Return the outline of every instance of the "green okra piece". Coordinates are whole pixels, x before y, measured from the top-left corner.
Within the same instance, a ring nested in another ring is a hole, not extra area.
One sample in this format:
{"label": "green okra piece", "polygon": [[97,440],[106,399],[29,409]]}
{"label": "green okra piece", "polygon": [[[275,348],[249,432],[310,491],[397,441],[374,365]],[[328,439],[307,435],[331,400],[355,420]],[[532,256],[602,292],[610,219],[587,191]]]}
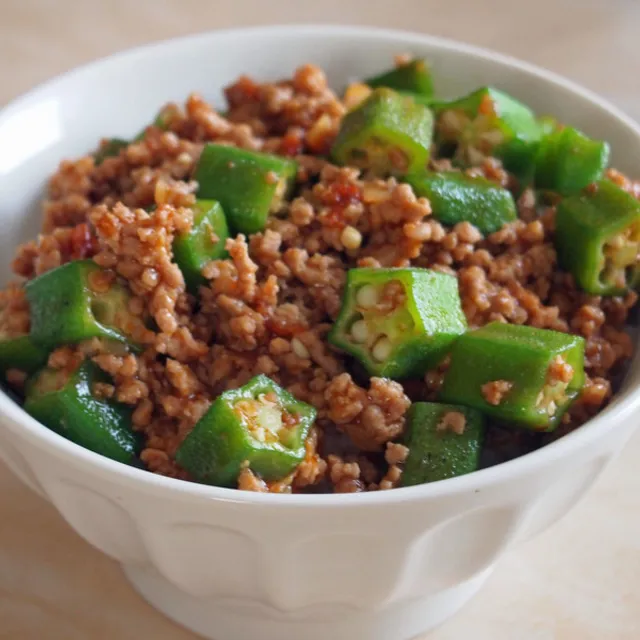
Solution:
{"label": "green okra piece", "polygon": [[135,348],[135,344],[129,337],[144,326],[141,319],[129,312],[128,306],[130,295],[124,286],[107,277],[104,271],[93,260],[80,260],[71,262],[43,274],[26,284],[26,295],[30,305],[31,317],[30,337],[37,345],[51,349],[63,344],[74,343],[94,337],[99,337],[121,341]]}
{"label": "green okra piece", "polygon": [[408,97],[386,88],[374,89],[368,98],[344,117],[331,151],[332,156],[338,164],[355,166],[381,176],[392,175],[399,176],[425,168],[428,161],[433,131],[433,116],[428,108]]}
{"label": "green okra piece", "polygon": [[173,243],[174,258],[182,273],[189,291],[195,294],[200,286],[206,284],[206,280],[202,275],[202,269],[210,261],[224,258],[227,254],[225,247],[226,239],[230,236],[225,215],[221,205],[215,200],[198,200],[193,208],[194,212],[193,225],[190,231],[177,236]]}
{"label": "green okra piece", "polygon": [[385,87],[400,92],[405,92],[412,95],[419,96],[425,99],[432,99],[434,95],[433,78],[430,70],[425,60],[419,59],[415,59],[403,64],[402,64],[388,71],[364,80],[364,83],[372,88]]}
{"label": "green okra piece", "polygon": [[542,139],[536,156],[534,182],[536,188],[546,190],[554,191],[563,195],[572,195],[601,178],[608,164],[610,149],[606,142],[594,140],[588,137],[581,132],[571,127],[564,127],[548,134]]}
{"label": "green okra piece", "polygon": [[48,356],[48,351],[35,344],[30,336],[26,334],[22,335],[9,335],[0,331],[0,372],[4,373],[9,369],[14,368],[29,374],[39,369],[46,363]]}
{"label": "green okra piece", "polygon": [[541,130],[541,137],[549,135],[561,129],[562,128],[558,121],[554,117],[550,116],[542,116],[537,119]]}
{"label": "green okra piece", "polygon": [[439,144],[455,144],[454,159],[463,166],[471,166],[479,164],[487,157],[494,156],[501,158],[505,167],[519,176],[530,176],[542,131],[542,126],[528,107],[502,91],[489,87],[483,87],[459,99],[450,102],[438,103],[433,106],[436,116],[436,138]]}
{"label": "green okra piece", "polygon": [[484,234],[490,234],[498,230],[508,223],[517,219],[517,211],[515,201],[509,191],[482,177],[472,177],[460,172],[431,172],[425,171],[407,176],[406,180],[412,187],[416,196],[428,198],[434,218],[447,225],[453,225],[465,221],[469,222]]}
{"label": "green okra piece", "polygon": [[493,322],[460,337],[450,351],[450,365],[446,373],[439,400],[474,408],[507,424],[543,431],[553,431],[561,417],[578,395],[584,383],[584,339],[578,336],[521,325]]}
{"label": "green okra piece", "polygon": [[465,316],[462,311],[456,277],[421,268],[393,268],[385,269],[359,268],[349,270],[341,311],[328,336],[329,342],[357,358],[371,375],[398,378],[423,375],[429,368],[438,364],[446,354],[451,345],[467,328]]}
{"label": "green okra piece", "polygon": [[481,412],[464,406],[426,402],[417,402],[412,405],[407,416],[405,436],[405,443],[410,450],[405,463],[401,481],[403,486],[407,486],[438,481],[473,472],[479,468],[485,429],[485,420]]}
{"label": "green okra piece", "polygon": [[264,375],[258,375],[241,388],[225,392],[215,400],[207,412],[198,422],[177,451],[176,461],[199,482],[220,486],[234,486],[241,470],[245,464],[266,481],[280,480],[293,472],[305,457],[305,441],[316,416],[316,410],[306,403],[299,401]]}
{"label": "green okra piece", "polygon": [[290,159],[231,146],[215,144],[207,144],[204,148],[195,171],[195,179],[199,184],[198,197],[202,199],[212,199],[218,201],[225,213],[230,229],[235,233],[252,234],[264,230],[269,213],[277,212],[291,193],[297,172],[297,163]]}
{"label": "green okra piece", "polygon": [[411,98],[415,102],[420,104],[426,107],[430,107],[433,103],[435,99],[431,97],[408,91],[397,91],[397,93],[405,97]]}
{"label": "green okra piece", "polygon": [[127,464],[132,463],[141,449],[141,438],[132,430],[131,409],[121,404],[95,396],[95,383],[111,383],[111,378],[89,359],[72,370],[44,369],[34,376],[27,384],[24,408],[27,413],[55,432],[83,447],[117,461]]}
{"label": "green okra piece", "polygon": [[640,202],[631,195],[608,180],[601,180],[577,195],[565,198],[557,206],[555,222],[556,227],[554,241],[561,266],[572,274],[579,287],[591,295],[619,295],[636,286],[640,278]]}

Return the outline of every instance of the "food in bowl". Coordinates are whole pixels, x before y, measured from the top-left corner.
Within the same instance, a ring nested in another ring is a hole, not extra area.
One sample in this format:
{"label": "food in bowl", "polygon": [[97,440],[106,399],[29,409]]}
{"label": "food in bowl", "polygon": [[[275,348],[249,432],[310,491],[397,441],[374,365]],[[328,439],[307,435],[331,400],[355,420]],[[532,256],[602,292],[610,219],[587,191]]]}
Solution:
{"label": "food in bowl", "polygon": [[102,455],[176,478],[255,491],[290,492],[360,492],[442,480],[521,455],[583,424],[605,406],[623,376],[634,346],[626,329],[628,313],[635,304],[640,236],[640,186],[608,167],[609,145],[534,112],[507,94],[487,86],[450,102],[436,95],[427,63],[400,57],[396,69],[346,87],[339,99],[318,67],[303,65],[289,81],[262,84],[244,76],[226,89],[228,111],[221,113],[194,94],[182,108],[170,103],[135,140],[104,139],[95,153],[62,164],[50,182],[42,235],[18,249],[13,271],[26,280],[9,285],[2,294],[0,362],[8,385],[24,400],[24,408],[50,429]]}

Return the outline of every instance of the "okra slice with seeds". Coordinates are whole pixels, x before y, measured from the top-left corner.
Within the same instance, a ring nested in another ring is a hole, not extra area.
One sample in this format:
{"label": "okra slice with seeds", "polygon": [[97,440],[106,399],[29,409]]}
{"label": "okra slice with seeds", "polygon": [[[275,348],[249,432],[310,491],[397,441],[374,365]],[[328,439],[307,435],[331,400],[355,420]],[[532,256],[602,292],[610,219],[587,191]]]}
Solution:
{"label": "okra slice with seeds", "polygon": [[331,343],[357,358],[371,375],[398,378],[424,374],[426,370],[440,362],[454,340],[466,330],[466,321],[461,306],[456,277],[425,269],[413,268],[382,269],[360,268],[349,270],[341,311],[328,337]]}
{"label": "okra slice with seeds", "polygon": [[176,461],[199,482],[220,486],[234,486],[242,467],[247,464],[251,470],[267,481],[279,480],[287,476],[303,461],[305,454],[305,441],[316,416],[316,410],[306,403],[299,401],[264,375],[258,375],[241,388],[225,392],[215,400],[207,412],[198,422],[177,451]]}
{"label": "okra slice with seeds", "polygon": [[96,396],[95,389],[96,383],[111,383],[111,378],[88,359],[72,368],[63,370],[45,369],[36,374],[27,385],[24,410],[51,430],[90,450],[125,464],[131,464],[141,449],[141,437],[132,430],[131,410],[127,406]]}
{"label": "okra slice with seeds", "polygon": [[509,191],[482,177],[472,177],[460,172],[431,172],[425,171],[407,176],[406,180],[412,187],[416,196],[428,198],[431,206],[433,217],[446,225],[454,225],[463,221],[468,221],[484,234],[493,233],[517,218],[516,204]]}
{"label": "okra slice with seeds", "polygon": [[374,90],[363,102],[344,117],[331,151],[332,156],[338,164],[354,166],[381,176],[393,175],[400,176],[412,171],[424,169],[428,161],[433,131],[433,116],[428,108],[408,97],[386,88],[380,88]]}
{"label": "okra slice with seeds", "polygon": [[608,180],[602,180],[583,191],[580,195],[564,198],[557,207],[555,222],[555,245],[561,266],[572,274],[579,287],[588,293],[595,295],[619,295],[636,286],[640,278],[640,202],[631,195]]}
{"label": "okra slice with seeds", "polygon": [[455,144],[454,159],[463,166],[479,165],[486,157],[495,156],[502,158],[505,167],[517,175],[528,175],[531,171],[542,129],[533,112],[525,105],[503,92],[489,87],[479,89],[464,97],[451,102],[437,103],[432,107],[436,114],[436,138],[440,144]]}
{"label": "okra slice with seeds", "polygon": [[584,383],[584,339],[578,336],[521,325],[494,322],[460,337],[451,349],[450,362],[440,395],[440,400],[472,407],[507,424],[520,426],[540,431],[553,431],[561,417],[578,395]]}
{"label": "okra slice with seeds", "polygon": [[194,216],[191,230],[176,237],[173,243],[173,252],[175,261],[178,265],[184,277],[188,290],[195,294],[200,286],[207,283],[201,272],[205,265],[212,260],[222,259],[226,256],[225,243],[229,235],[228,227],[225,215],[220,204],[213,200],[198,200],[193,208]]}
{"label": "okra slice with seeds", "polygon": [[608,164],[610,149],[606,142],[591,139],[579,131],[571,127],[565,127],[554,130],[542,139],[536,157],[534,183],[537,189],[550,190],[565,195],[573,195],[590,184],[600,180]]}
{"label": "okra slice with seeds", "polygon": [[437,481],[473,472],[479,468],[481,451],[484,439],[485,421],[481,412],[467,407],[429,402],[418,402],[413,404],[408,412],[405,435],[405,443],[410,450],[405,463],[401,481],[403,486],[407,486]]}
{"label": "okra slice with seeds", "polygon": [[198,197],[202,199],[210,199],[218,201],[225,213],[231,231],[236,233],[252,234],[264,230],[269,215],[279,210],[292,191],[297,173],[297,163],[290,159],[231,146],[215,144],[207,144],[204,148],[195,171],[194,179],[199,183]]}
{"label": "okra slice with seeds", "polygon": [[434,94],[433,80],[431,72],[425,60],[419,59],[414,59],[399,65],[393,69],[364,80],[364,84],[372,88],[385,87],[400,92],[405,92],[413,96],[418,96],[424,99],[432,99]]}
{"label": "okra slice with seeds", "polygon": [[116,340],[135,348],[135,337],[146,330],[142,319],[130,313],[128,306],[130,295],[123,285],[116,281],[115,275],[102,269],[93,260],[79,260],[71,262],[45,273],[26,284],[26,295],[31,309],[31,325],[30,336],[36,344],[45,348],[53,348],[59,345],[78,342],[93,337],[99,337]]}

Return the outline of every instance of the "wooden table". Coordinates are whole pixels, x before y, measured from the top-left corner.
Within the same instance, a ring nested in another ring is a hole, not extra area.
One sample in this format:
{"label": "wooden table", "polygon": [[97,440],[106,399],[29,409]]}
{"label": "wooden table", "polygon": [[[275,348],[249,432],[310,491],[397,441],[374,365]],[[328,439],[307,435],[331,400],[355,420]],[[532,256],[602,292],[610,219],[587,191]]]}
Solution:
{"label": "wooden table", "polygon": [[[0,0],[0,105],[47,78],[82,63],[138,44],[204,30],[238,25],[295,22],[327,22],[374,25],[423,31],[493,48],[550,68],[594,89],[640,120],[640,46],[640,3],[635,0],[537,0],[529,3],[519,0],[324,0],[315,3],[296,0],[235,0],[228,2],[185,0],[88,1],[77,0]],[[510,553],[499,566],[484,589],[460,615],[429,636],[430,640],[636,640],[640,638],[640,433],[586,499],[566,519],[541,536]],[[117,566],[78,538],[49,505],[37,498],[0,466],[0,640],[140,640],[193,640],[195,636],[175,626],[145,604],[126,583]]]}

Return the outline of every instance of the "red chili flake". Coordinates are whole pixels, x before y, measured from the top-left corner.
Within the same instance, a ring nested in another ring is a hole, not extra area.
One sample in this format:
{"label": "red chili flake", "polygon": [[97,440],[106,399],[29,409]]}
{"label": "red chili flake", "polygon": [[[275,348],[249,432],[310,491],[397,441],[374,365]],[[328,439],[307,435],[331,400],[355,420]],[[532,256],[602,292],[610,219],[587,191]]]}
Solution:
{"label": "red chili flake", "polygon": [[353,183],[337,181],[332,183],[322,198],[325,204],[337,206],[345,208],[350,205],[361,201],[362,194],[359,186]]}
{"label": "red chili flake", "polygon": [[348,182],[337,181],[331,184],[322,197],[323,202],[330,207],[329,211],[323,215],[321,221],[324,226],[338,228],[346,227],[346,222],[344,219],[344,211],[349,205],[357,203],[361,201],[362,195],[361,189],[358,185]]}
{"label": "red chili flake", "polygon": [[333,228],[343,228],[346,226],[346,222],[344,219],[344,209],[340,207],[335,207],[322,214],[320,217],[321,224],[326,227]]}
{"label": "red chili flake", "polygon": [[80,259],[90,257],[96,254],[98,248],[96,239],[87,223],[80,223],[74,227],[71,233],[70,244],[71,244],[70,251],[72,259]]}
{"label": "red chili flake", "polygon": [[295,133],[289,132],[282,139],[280,143],[280,154],[291,157],[302,154],[303,148],[303,141],[301,136]]}

